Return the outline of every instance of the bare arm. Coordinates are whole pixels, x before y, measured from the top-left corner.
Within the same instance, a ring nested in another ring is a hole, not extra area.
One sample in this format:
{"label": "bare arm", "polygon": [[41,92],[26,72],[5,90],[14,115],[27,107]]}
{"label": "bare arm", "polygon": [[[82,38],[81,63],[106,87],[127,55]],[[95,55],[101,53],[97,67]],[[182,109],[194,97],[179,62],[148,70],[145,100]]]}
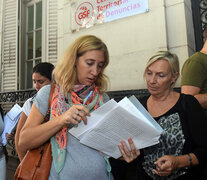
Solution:
{"label": "bare arm", "polygon": [[[190,161],[188,155],[181,155],[183,156],[178,156],[176,157],[178,162],[177,167],[178,168],[189,167],[190,165]],[[199,165],[199,162],[197,158],[194,153],[190,153],[190,155],[192,158],[192,166],[196,166]]]}
{"label": "bare arm", "polygon": [[25,155],[26,153],[26,151],[21,151],[18,145],[19,141],[19,137],[21,130],[24,125],[26,121],[27,117],[23,111],[22,113],[18,123],[15,135],[15,146],[18,156],[20,160],[21,161]]}
{"label": "bare arm", "polygon": [[189,94],[194,96],[199,102],[204,109],[207,109],[207,93],[203,94],[200,94],[200,90],[202,90],[198,87],[194,86],[185,85],[181,87],[181,92],[185,94]]}
{"label": "bare arm", "polygon": [[[42,123],[44,119],[44,118],[43,114],[41,114],[37,107],[33,104],[32,107],[30,114],[25,124],[20,133],[19,143],[18,145],[21,151],[25,151],[38,147],[48,140],[51,137],[64,126],[66,125],[67,126],[72,123],[73,124],[77,125],[79,121],[83,119],[83,120],[85,124],[87,120],[85,115],[89,115],[89,111],[85,106],[79,105],[73,105],[71,108],[61,115],[45,123]],[[78,118],[77,116],[78,113]]]}
{"label": "bare arm", "polygon": [[[190,167],[191,165],[190,160],[188,156],[188,155],[175,156],[171,156],[167,155],[160,158],[155,162],[156,168],[154,171],[157,175],[162,176],[167,176],[171,174],[175,169],[179,168]],[[190,153],[190,155],[192,159],[192,166],[195,166],[199,164],[199,162],[196,156],[192,153]]]}

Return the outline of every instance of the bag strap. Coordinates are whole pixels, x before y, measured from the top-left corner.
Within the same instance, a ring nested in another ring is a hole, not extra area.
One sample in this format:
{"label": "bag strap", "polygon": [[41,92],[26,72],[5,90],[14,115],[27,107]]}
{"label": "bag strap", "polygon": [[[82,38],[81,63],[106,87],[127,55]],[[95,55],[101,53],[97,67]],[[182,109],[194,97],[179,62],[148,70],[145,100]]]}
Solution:
{"label": "bag strap", "polygon": [[[45,118],[45,122],[47,122],[49,120],[50,114],[50,109],[52,101],[53,94],[54,94],[55,85],[53,82],[51,85],[51,89],[49,99],[49,104],[47,113]],[[42,145],[42,148],[40,152],[40,157],[36,165],[38,167],[40,167],[41,162],[43,154],[44,154],[45,150],[45,145],[51,140],[48,141]]]}
{"label": "bag strap", "polygon": [[3,122],[4,120],[4,112],[0,104],[0,113],[2,117]]}
{"label": "bag strap", "polygon": [[53,92],[54,94],[55,84],[53,82],[51,85],[51,89],[49,99],[49,109],[50,111],[50,107],[52,102]]}
{"label": "bag strap", "polygon": [[47,122],[49,120],[50,116],[50,109],[52,101],[52,99],[54,92],[55,88],[55,84],[53,82],[51,85],[51,89],[49,99],[49,104],[47,113],[44,121]]}

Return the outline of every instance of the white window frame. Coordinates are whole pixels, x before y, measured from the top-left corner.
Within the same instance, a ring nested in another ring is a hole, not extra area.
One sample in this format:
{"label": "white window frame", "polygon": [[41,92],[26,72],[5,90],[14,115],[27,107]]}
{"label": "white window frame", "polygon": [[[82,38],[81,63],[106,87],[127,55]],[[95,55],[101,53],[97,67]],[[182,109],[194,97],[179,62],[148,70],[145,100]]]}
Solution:
{"label": "white window frame", "polygon": [[[24,1],[26,10],[26,15],[25,26],[23,27],[27,28],[28,26],[27,24],[28,20],[28,7],[32,6],[33,5],[39,3],[37,2],[42,2],[42,28],[41,26],[42,34],[42,54],[40,58],[41,58],[41,62],[45,62],[46,60],[46,37],[47,39],[46,32],[46,27],[47,9],[47,0],[26,0]],[[26,64],[27,59],[26,58],[28,54],[27,49],[28,48],[27,45],[28,45],[27,38],[28,40],[27,35],[28,29],[26,29],[24,36],[25,36],[25,43],[24,50],[25,48],[24,63],[23,61],[24,65],[25,72],[24,75],[24,83],[26,88],[28,86],[27,83],[28,78],[31,79],[32,77],[27,77],[27,69],[28,71]],[[33,33],[33,49],[35,46],[36,40],[34,31]],[[34,54],[35,52],[33,50],[33,68],[35,64],[34,63]],[[34,17],[34,26],[36,22],[36,17]],[[35,7],[37,6],[34,6],[34,13],[36,9]]]}

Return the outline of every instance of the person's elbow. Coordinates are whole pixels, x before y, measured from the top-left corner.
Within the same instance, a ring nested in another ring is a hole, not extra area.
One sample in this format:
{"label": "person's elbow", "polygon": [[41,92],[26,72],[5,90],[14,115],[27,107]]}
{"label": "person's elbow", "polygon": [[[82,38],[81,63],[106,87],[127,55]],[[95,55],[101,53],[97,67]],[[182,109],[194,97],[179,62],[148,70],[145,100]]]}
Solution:
{"label": "person's elbow", "polygon": [[29,150],[29,144],[31,143],[28,143],[26,137],[28,136],[25,135],[25,131],[27,131],[23,128],[19,134],[19,138],[17,144],[17,146],[19,150],[24,152],[25,151]]}
{"label": "person's elbow", "polygon": [[22,113],[19,120],[16,130],[15,137],[15,146],[17,146],[18,148],[19,144],[20,134],[23,128],[26,121],[27,117],[23,111]]}
{"label": "person's elbow", "polygon": [[195,86],[186,85],[182,85],[184,86],[181,86],[181,93],[186,94],[193,95],[194,96],[200,93],[200,88]]}
{"label": "person's elbow", "polygon": [[14,139],[15,141],[15,148],[17,149],[18,148],[19,138],[19,133],[16,131]]}

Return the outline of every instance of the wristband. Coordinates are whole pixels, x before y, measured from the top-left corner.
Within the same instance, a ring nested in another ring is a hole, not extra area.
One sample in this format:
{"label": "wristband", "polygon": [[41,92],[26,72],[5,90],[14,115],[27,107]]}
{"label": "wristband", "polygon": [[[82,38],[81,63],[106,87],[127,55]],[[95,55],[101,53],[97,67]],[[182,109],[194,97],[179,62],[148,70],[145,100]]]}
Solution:
{"label": "wristband", "polygon": [[191,168],[192,164],[192,156],[189,154],[187,154],[189,159],[189,164],[191,165],[189,165]]}

